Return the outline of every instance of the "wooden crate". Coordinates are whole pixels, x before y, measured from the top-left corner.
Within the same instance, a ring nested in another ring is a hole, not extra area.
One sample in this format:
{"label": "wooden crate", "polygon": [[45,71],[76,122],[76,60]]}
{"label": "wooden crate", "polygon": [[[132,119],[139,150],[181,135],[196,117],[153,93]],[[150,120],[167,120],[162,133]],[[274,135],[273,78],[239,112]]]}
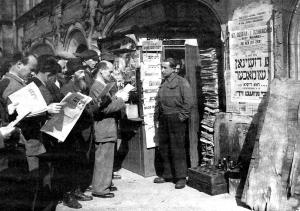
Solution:
{"label": "wooden crate", "polygon": [[225,193],[229,192],[228,191],[228,187],[227,182],[225,177],[225,173],[223,170],[217,169],[214,167],[194,167],[196,168],[192,168],[188,169],[188,175],[189,179],[187,184],[191,187],[192,187],[202,192],[204,192],[211,195],[215,195]]}

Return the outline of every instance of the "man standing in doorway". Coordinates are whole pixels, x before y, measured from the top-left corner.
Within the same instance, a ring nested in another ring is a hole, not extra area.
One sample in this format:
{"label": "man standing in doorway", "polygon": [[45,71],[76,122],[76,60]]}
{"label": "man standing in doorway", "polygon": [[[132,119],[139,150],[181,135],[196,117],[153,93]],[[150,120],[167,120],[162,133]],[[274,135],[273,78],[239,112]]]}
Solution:
{"label": "man standing in doorway", "polygon": [[164,80],[158,92],[154,118],[156,124],[158,124],[159,143],[159,147],[163,165],[163,172],[162,177],[158,177],[154,179],[154,183],[162,183],[170,181],[174,179],[176,183],[175,188],[178,189],[184,188],[186,184],[187,168],[185,148],[185,133],[187,125],[187,121],[190,116],[190,113],[193,101],[191,88],[187,80],[181,77],[175,73],[176,64],[174,58],[167,58],[161,65]]}

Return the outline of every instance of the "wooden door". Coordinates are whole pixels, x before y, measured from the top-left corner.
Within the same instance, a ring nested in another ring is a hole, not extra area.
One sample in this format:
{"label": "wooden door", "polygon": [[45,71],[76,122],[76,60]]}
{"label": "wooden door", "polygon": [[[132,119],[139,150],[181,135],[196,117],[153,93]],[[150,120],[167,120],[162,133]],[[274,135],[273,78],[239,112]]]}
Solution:
{"label": "wooden door", "polygon": [[191,167],[195,167],[199,165],[198,141],[199,123],[200,119],[199,118],[199,109],[198,105],[199,97],[201,92],[198,89],[200,81],[200,74],[197,74],[197,71],[199,71],[200,63],[200,58],[198,46],[196,46],[186,45],[185,58],[186,78],[189,82],[191,86],[193,94],[194,100],[194,104],[193,108],[191,112],[191,117],[189,121],[189,150]]}

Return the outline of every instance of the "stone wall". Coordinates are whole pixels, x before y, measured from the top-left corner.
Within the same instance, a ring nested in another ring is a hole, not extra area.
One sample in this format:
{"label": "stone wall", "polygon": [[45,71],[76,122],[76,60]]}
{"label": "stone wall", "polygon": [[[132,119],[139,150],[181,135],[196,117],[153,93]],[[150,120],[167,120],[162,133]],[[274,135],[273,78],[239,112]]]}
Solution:
{"label": "stone wall", "polygon": [[[120,0],[105,1],[87,0],[74,0],[62,1],[55,5],[50,13],[36,19],[37,20],[30,19],[18,27],[24,29],[23,50],[30,50],[34,43],[38,44],[39,41],[44,42],[42,38],[46,39],[57,50],[68,50],[67,47],[72,35],[72,31],[76,30],[82,33],[86,40],[87,45],[90,47],[96,43],[96,38],[103,38],[109,35],[115,23],[119,22],[132,11],[145,3],[152,2],[149,0],[132,0],[128,1]],[[228,21],[238,18],[239,12],[247,10],[250,5],[259,4],[272,5],[273,7],[274,41],[274,72],[271,72],[270,83],[273,78],[283,78],[288,77],[288,42],[289,24],[295,7],[298,1],[296,0],[234,0],[198,0],[209,9],[212,15],[215,15],[220,24],[221,30],[221,40],[223,45],[224,55],[224,65],[223,71],[225,76],[226,94],[226,108],[225,112],[237,114],[235,118],[237,122],[249,124],[248,118],[255,117],[258,113],[258,109],[267,109],[262,103],[262,108],[259,108],[260,102],[252,103],[251,102],[241,103],[231,102],[230,89],[231,82],[229,77],[226,73],[230,71],[229,62]],[[246,116],[247,121],[241,116]],[[72,48],[72,52],[76,48]]]}

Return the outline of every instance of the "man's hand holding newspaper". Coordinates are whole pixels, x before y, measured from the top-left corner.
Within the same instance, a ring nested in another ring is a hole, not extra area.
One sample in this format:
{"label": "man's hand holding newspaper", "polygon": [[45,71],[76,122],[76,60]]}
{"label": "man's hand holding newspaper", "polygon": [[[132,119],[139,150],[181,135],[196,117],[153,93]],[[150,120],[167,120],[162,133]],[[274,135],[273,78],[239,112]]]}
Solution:
{"label": "man's hand holding newspaper", "polygon": [[48,113],[52,114],[56,114],[60,113],[63,107],[63,103],[53,103],[49,105],[48,106],[48,110],[47,108]]}
{"label": "man's hand holding newspaper", "polygon": [[116,97],[121,98],[124,102],[128,101],[129,97],[129,93],[122,90],[118,91],[115,95]]}
{"label": "man's hand holding newspaper", "polygon": [[129,92],[133,90],[135,87],[134,88],[131,84],[127,84],[123,89],[118,91],[115,95],[115,96],[124,100],[125,102],[128,101],[129,97]]}

